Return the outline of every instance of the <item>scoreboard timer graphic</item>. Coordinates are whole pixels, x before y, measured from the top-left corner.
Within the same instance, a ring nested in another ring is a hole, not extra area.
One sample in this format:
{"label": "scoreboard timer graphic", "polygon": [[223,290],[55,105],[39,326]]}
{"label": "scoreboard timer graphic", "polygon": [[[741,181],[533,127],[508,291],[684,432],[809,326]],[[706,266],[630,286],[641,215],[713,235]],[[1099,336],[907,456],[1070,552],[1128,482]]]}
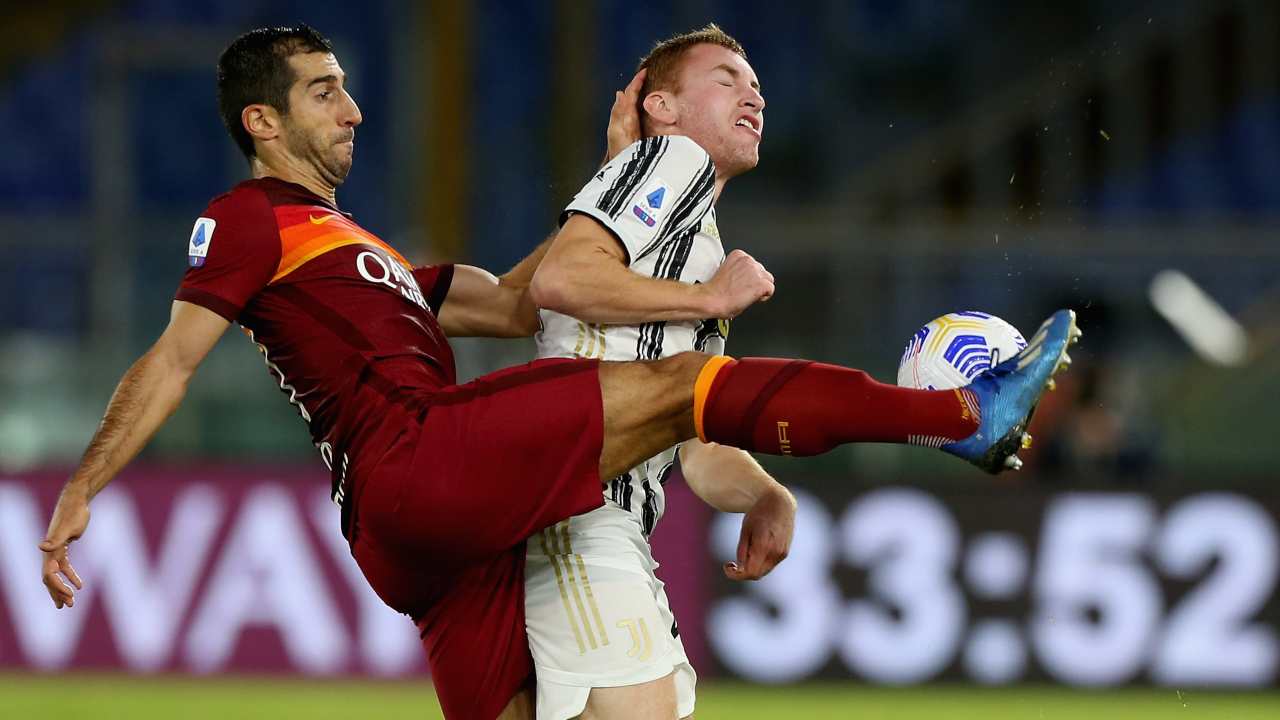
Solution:
{"label": "scoreboard timer graphic", "polygon": [[[1260,687],[1274,685],[1280,665],[1277,499],[1226,492],[1207,492],[1167,498],[1127,492],[1035,493],[1011,489],[940,493],[905,487],[876,488],[850,500],[833,494],[833,481],[795,491],[799,502],[796,536],[788,559],[760,582],[737,585],[724,580],[707,616],[707,642],[723,670],[761,682],[790,682],[822,676],[849,677],[897,685],[939,680],[969,680],[992,685],[1034,680],[1097,687],[1139,682],[1182,687]],[[719,515],[709,533],[714,555],[732,558],[738,542],[739,519]]]}

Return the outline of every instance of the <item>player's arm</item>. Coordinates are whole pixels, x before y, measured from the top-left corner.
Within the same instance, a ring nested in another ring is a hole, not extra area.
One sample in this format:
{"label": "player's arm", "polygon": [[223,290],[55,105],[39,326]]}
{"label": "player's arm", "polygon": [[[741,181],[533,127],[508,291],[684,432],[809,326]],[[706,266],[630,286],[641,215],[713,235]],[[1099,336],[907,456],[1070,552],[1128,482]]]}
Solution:
{"label": "player's arm", "polygon": [[626,324],[659,321],[683,321],[734,317],[754,302],[769,298],[773,291],[773,277],[747,254],[735,250],[711,280],[697,285],[635,273],[631,267],[697,229],[715,200],[715,166],[706,151],[686,136],[648,137],[631,145],[586,183],[562,214],[562,226],[534,276],[530,289],[537,306],[593,323]]}
{"label": "player's arm", "polygon": [[484,337],[501,338],[524,337],[532,335],[538,328],[537,309],[529,297],[528,288],[515,285],[480,268],[457,264],[454,268],[452,283],[437,316],[442,328],[449,337]]}
{"label": "player's arm", "polygon": [[507,272],[500,276],[498,280],[503,286],[520,289],[527,289],[531,284],[536,271],[543,260],[555,237],[555,232],[548,236],[528,255]]}
{"label": "player's arm", "polygon": [[[552,237],[548,237],[531,253],[505,274],[496,276],[478,267],[462,265],[452,266],[452,276],[439,308],[433,307],[444,331],[449,337],[482,337],[505,338],[530,336],[538,330],[537,308],[530,297],[528,289],[537,268],[550,245]],[[414,270],[421,283],[433,268],[419,268]],[[433,286],[441,281],[436,276],[428,280]],[[428,294],[434,294],[435,287]]]}
{"label": "player's arm", "polygon": [[732,580],[753,580],[761,578],[786,557],[794,534],[796,501],[789,491],[770,476],[747,452],[726,446],[692,440],[682,444],[680,451],[681,468],[687,483],[696,495],[713,507],[723,512],[745,513],[735,562],[725,563],[725,574]]}
{"label": "player's arm", "polygon": [[565,314],[589,323],[634,324],[648,322],[701,320],[707,318],[734,318],[753,303],[771,298],[774,288],[774,277],[748,254],[739,250],[731,252],[711,281],[699,285],[650,277],[633,272],[628,266],[628,255],[614,236],[592,217],[575,213],[562,227],[534,276],[530,291],[537,306]]}
{"label": "player's arm", "polygon": [[563,226],[533,278],[530,291],[537,306],[593,323],[633,324],[667,320],[694,320],[721,316],[715,299],[706,287],[662,279],[647,278],[629,270],[627,252],[602,225],[586,215],[574,214]]}
{"label": "player's arm", "polygon": [[79,466],[67,481],[60,495],[45,538],[39,547],[44,553],[43,580],[57,608],[74,605],[74,590],[63,581],[63,576],[78,590],[82,585],[67,557],[68,544],[82,535],[88,525],[90,500],[107,485],[126,464],[135,457],[178,406],[196,369],[229,325],[229,320],[197,304],[175,301],[172,306],[170,322],[156,343],[126,371],[111,398],[102,421],[83,456]]}

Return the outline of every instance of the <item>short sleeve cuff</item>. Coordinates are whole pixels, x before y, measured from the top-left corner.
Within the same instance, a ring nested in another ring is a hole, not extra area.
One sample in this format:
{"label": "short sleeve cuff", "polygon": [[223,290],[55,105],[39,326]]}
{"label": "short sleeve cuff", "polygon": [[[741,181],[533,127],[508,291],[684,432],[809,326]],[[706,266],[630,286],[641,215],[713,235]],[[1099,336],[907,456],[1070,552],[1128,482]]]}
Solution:
{"label": "short sleeve cuff", "polygon": [[560,220],[561,227],[565,224],[571,215],[578,214],[588,216],[597,222],[614,237],[626,255],[626,264],[629,266],[634,256],[634,250],[614,226],[615,221],[604,211],[591,205],[575,204],[570,205],[562,214]]}
{"label": "short sleeve cuff", "polygon": [[241,312],[242,308],[227,300],[211,293],[190,287],[180,287],[175,296],[175,299],[181,301],[199,305],[219,315],[230,322],[235,322]]}
{"label": "short sleeve cuff", "polygon": [[441,308],[446,299],[451,286],[455,270],[455,264],[447,264],[440,267],[438,276],[427,300],[428,305],[434,315],[438,316]]}

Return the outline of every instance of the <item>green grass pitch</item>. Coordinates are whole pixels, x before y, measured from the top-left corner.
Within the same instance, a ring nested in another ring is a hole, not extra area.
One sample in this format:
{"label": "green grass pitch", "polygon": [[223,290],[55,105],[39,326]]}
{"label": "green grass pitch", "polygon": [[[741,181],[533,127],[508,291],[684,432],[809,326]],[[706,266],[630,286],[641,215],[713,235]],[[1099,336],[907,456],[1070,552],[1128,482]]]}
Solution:
{"label": "green grass pitch", "polygon": [[[699,689],[698,720],[742,720],[783,718],[885,720],[1110,720],[1187,720],[1203,718],[1230,720],[1275,720],[1280,717],[1280,693],[1227,693],[1191,690],[1137,689],[1091,692],[1044,687],[1001,689],[983,689],[964,686],[930,686],[900,689],[875,688],[851,684],[828,684],[778,688],[709,682]],[[285,720],[350,720],[363,717],[440,719],[441,715],[428,683],[320,681],[72,675],[0,675],[0,717],[7,719],[62,717],[201,720],[231,718]]]}

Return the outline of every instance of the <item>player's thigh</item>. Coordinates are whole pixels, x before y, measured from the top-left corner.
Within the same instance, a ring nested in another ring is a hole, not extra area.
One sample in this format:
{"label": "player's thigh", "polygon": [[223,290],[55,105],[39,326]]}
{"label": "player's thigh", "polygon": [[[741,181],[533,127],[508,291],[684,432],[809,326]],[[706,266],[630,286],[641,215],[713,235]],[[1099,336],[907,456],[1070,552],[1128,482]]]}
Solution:
{"label": "player's thigh", "polygon": [[496,717],[500,712],[509,712],[513,718],[531,717],[533,667],[525,628],[523,608],[523,548],[518,548],[453,576],[429,581],[438,597],[416,621],[427,654],[429,668],[441,707],[449,718]]}
{"label": "player's thigh", "polygon": [[676,706],[687,714],[693,712],[696,677],[684,651],[663,587],[654,573],[656,565],[634,515],[608,503],[599,509],[548,528],[529,540],[525,570],[525,609],[527,632],[537,680],[538,717],[543,720],[566,720],[582,714],[593,689],[643,686],[676,672]]}
{"label": "player's thigh", "polygon": [[664,449],[695,436],[693,417],[694,386],[699,374],[711,356],[703,353],[687,352],[654,361],[606,362],[600,365],[600,382],[604,413],[604,440],[600,463],[601,478],[614,477]]}
{"label": "player's thigh", "polygon": [[373,531],[389,547],[398,548],[408,558],[428,558],[445,569],[465,566],[507,550],[547,525],[601,505],[602,499],[598,466],[603,438],[603,418],[597,362],[560,360],[541,361],[487,375],[465,385],[440,389],[428,398],[425,415],[404,444],[412,445],[407,462],[395,451],[382,461],[357,498],[358,531]]}
{"label": "player's thigh", "polygon": [[652,681],[636,685],[592,689],[585,709],[579,717],[583,720],[677,720],[678,716],[674,673]]}
{"label": "player's thigh", "polygon": [[535,700],[532,688],[526,687],[520,690],[510,701],[497,717],[497,720],[535,720]]}
{"label": "player's thigh", "polygon": [[378,544],[371,531],[358,535],[352,550],[355,560],[378,595],[391,607],[412,617],[420,633],[438,700],[447,718],[495,717],[505,710],[513,714],[503,717],[529,717],[533,669],[524,619],[524,550],[522,546],[455,571],[439,572],[435,557],[421,556],[412,564],[395,549]]}

